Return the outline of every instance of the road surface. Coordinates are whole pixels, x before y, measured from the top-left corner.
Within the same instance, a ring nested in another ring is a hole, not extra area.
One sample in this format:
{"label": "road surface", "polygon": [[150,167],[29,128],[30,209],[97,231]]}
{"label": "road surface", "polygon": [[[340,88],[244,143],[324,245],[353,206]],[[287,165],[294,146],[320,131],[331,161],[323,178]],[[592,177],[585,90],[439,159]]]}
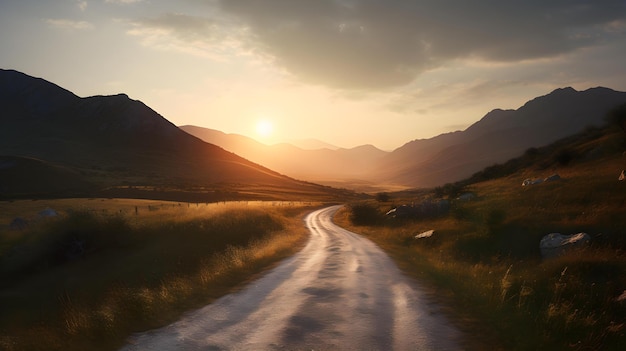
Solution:
{"label": "road surface", "polygon": [[310,239],[303,250],[239,292],[228,295],[201,309],[187,314],[179,321],[163,328],[133,335],[123,351],[155,350],[460,350],[459,333],[439,311],[437,306],[415,282],[405,277],[385,253],[369,240],[334,225],[331,220],[332,216],[341,206],[334,206],[313,212],[306,217],[306,224],[311,232]]}

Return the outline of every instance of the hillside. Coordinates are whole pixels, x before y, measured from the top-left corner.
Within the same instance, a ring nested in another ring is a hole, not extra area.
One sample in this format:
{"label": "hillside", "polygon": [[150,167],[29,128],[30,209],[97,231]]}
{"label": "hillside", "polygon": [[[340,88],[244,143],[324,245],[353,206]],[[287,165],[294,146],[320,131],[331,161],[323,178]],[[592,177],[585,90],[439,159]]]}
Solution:
{"label": "hillside", "polygon": [[[124,94],[81,98],[64,89],[42,79],[32,77],[16,71],[0,70],[0,124],[0,155],[40,160],[47,165],[67,169],[79,176],[83,182],[93,184],[92,192],[108,187],[117,188],[116,195],[120,192],[120,186],[201,189],[212,192],[217,190],[240,191],[243,185],[265,190],[265,196],[271,196],[270,188],[280,189],[281,193],[317,194],[323,196],[334,196],[331,189],[292,179],[185,133],[140,101],[133,100]],[[4,184],[2,196],[9,197],[26,192],[31,177],[24,177],[24,183],[19,186],[19,191]],[[0,170],[0,181],[6,184],[7,170]]]}
{"label": "hillside", "polygon": [[[487,341],[482,344],[468,346],[467,349],[522,350],[621,350],[626,339],[626,255],[625,182],[617,179],[626,166],[626,133],[615,126],[588,129],[543,147],[530,149],[524,155],[495,166],[491,166],[458,183],[432,189],[419,189],[389,194],[390,201],[370,201],[351,204],[337,220],[344,226],[357,230],[390,252],[408,274],[434,285],[441,296],[460,314],[459,320],[472,335],[483,335]],[[540,243],[550,232],[566,235],[586,233],[589,241],[583,245],[562,248],[561,252],[541,252]],[[402,218],[390,218],[384,213],[402,204],[422,204],[419,208],[432,203],[448,203],[446,212],[415,212]],[[543,180],[557,173],[560,178],[522,187],[524,179]],[[429,230],[434,231],[430,237],[415,236]],[[457,197],[462,193],[472,193],[472,197]]]}
{"label": "hillside", "polygon": [[397,149],[384,158],[373,176],[375,180],[395,183],[413,187],[426,187],[439,185],[463,179],[487,166],[510,159],[521,154],[529,148],[542,146],[580,131],[589,126],[598,126],[603,124],[607,112],[619,104],[626,102],[626,93],[604,88],[594,88],[583,91],[577,91],[572,88],[556,89],[548,95],[535,98],[516,110],[493,110],[465,130],[441,135],[433,138],[412,141]]}

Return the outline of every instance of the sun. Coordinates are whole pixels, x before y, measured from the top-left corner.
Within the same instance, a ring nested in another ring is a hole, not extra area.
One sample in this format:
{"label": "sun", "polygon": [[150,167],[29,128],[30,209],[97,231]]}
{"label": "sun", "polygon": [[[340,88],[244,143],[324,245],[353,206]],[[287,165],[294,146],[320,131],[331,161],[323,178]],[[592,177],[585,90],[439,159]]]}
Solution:
{"label": "sun", "polygon": [[262,137],[266,138],[272,135],[273,131],[273,125],[271,121],[267,120],[261,120],[257,122],[256,129],[257,134]]}

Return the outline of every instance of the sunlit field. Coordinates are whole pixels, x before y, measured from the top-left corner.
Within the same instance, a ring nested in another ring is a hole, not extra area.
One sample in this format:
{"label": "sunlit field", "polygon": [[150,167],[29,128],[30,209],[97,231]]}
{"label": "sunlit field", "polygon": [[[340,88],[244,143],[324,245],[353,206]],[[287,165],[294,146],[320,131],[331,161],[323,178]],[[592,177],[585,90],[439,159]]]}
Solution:
{"label": "sunlit field", "polygon": [[[0,257],[1,261],[0,310],[0,349],[7,350],[58,350],[113,349],[124,343],[132,332],[157,327],[173,321],[185,311],[205,304],[235,288],[251,277],[298,250],[308,236],[301,215],[321,204],[316,203],[284,202],[186,203],[121,199],[67,199],[61,200],[17,201],[0,203]],[[24,219],[20,228],[9,227],[16,217]],[[46,209],[54,209],[57,216],[48,216],[52,211],[40,212]]]}
{"label": "sunlit field", "polygon": [[[354,203],[336,216],[337,222],[373,240],[389,252],[406,272],[433,285],[437,294],[454,308],[454,315],[469,335],[469,347],[476,349],[535,350],[546,349],[589,350],[622,350],[626,342],[626,219],[625,184],[616,179],[624,166],[620,139],[614,136],[569,146],[581,156],[566,165],[545,167],[534,165],[505,177],[469,185],[462,191],[475,193],[475,198],[468,201],[452,200],[449,212],[438,216],[404,219],[385,218],[384,213],[397,205],[436,198],[436,191],[423,191],[391,197],[388,201],[371,201]],[[539,243],[542,237],[555,232],[564,234],[587,233],[592,237],[590,245],[555,258],[541,258]],[[561,180],[525,187],[520,186],[523,180],[532,177],[546,177],[556,172],[562,176]],[[432,237],[416,239],[415,235],[431,229],[435,231]],[[601,155],[585,158],[586,150],[602,150]],[[369,213],[360,218],[357,213]]]}

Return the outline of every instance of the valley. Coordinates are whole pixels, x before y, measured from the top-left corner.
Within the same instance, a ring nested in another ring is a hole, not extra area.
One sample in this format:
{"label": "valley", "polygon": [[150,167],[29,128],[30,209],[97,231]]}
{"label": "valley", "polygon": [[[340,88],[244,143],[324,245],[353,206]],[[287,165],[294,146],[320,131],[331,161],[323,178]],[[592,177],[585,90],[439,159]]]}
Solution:
{"label": "valley", "polygon": [[[152,340],[154,333],[132,335],[172,324],[185,314],[244,289],[275,268],[280,271],[288,258],[305,261],[303,269],[325,266],[315,274],[357,280],[354,267],[334,257],[359,261],[362,257],[348,255],[365,247],[377,247],[366,255],[382,260],[395,272],[362,281],[376,287],[367,298],[396,306],[424,299],[427,294],[412,285],[414,280],[436,293],[431,306],[442,306],[443,333],[459,341],[448,348],[477,349],[539,349],[578,345],[573,349],[615,349],[624,342],[625,240],[623,181],[617,180],[624,167],[624,110],[626,93],[600,87],[579,91],[566,87],[531,100],[516,110],[494,110],[465,130],[412,141],[390,152],[368,145],[347,149],[316,143],[312,146],[283,144],[266,145],[246,137],[195,126],[177,127],[146,105],[123,94],[82,98],[54,84],[16,71],[2,70],[0,74],[0,215],[0,293],[3,303],[0,324],[0,347],[9,350],[37,350],[43,341],[50,349],[64,350],[133,348],[135,341],[177,343],[177,336],[166,333]],[[273,346],[347,348],[346,339],[328,332],[342,319],[363,319],[362,331],[379,321],[355,317],[370,305],[357,305],[343,317],[320,319],[320,312],[336,309],[331,300],[345,297],[340,288],[319,296],[319,286],[294,285],[283,297],[312,305],[277,317],[283,322],[263,339],[251,334],[242,345],[220,338],[219,347]],[[399,312],[388,316],[394,339],[381,335],[369,340],[343,323],[341,331],[363,346],[378,342],[378,349],[415,347],[416,321]],[[589,233],[591,245],[550,260],[541,257],[538,243],[544,235],[555,233]],[[436,329],[420,336],[425,345],[438,345]],[[386,294],[386,285],[411,286],[401,295]],[[545,179],[558,173],[558,181],[522,186],[525,180]],[[309,213],[333,205],[321,218],[304,220]],[[332,250],[312,238],[344,243]],[[306,274],[281,279],[285,287]],[[403,206],[395,218],[384,214]],[[363,244],[361,234],[376,244]],[[431,229],[433,235],[415,238]],[[230,339],[240,336],[236,327]],[[193,349],[205,344],[192,342]]]}

